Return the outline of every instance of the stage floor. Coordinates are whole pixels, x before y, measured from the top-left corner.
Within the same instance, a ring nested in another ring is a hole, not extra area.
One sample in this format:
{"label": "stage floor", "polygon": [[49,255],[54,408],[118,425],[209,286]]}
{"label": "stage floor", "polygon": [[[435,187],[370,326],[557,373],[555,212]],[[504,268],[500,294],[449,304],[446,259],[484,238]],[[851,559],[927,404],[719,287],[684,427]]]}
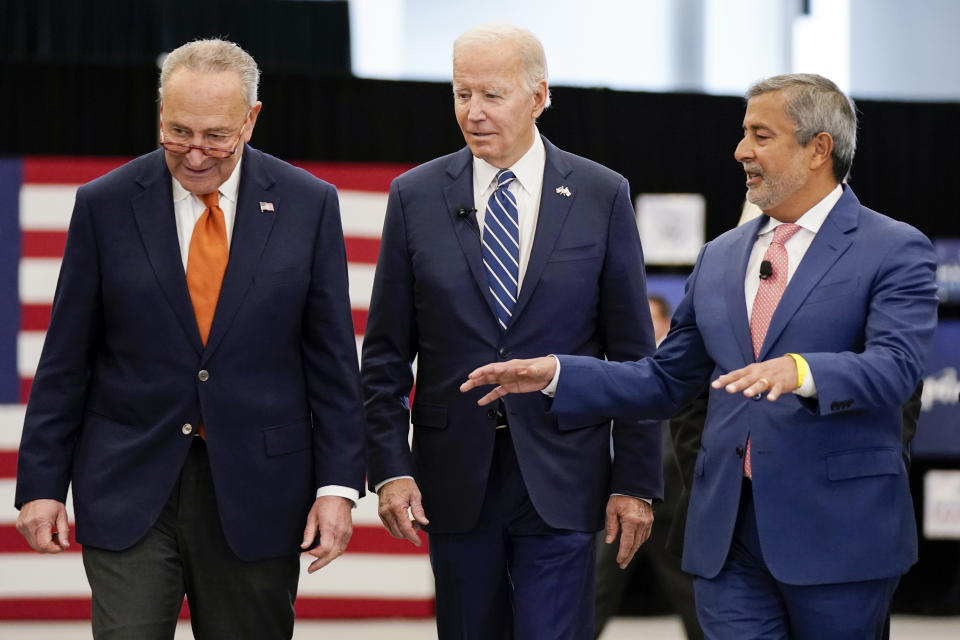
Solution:
{"label": "stage floor", "polygon": [[[399,620],[382,622],[326,622],[304,621],[297,624],[293,640],[314,640],[320,638],[335,638],[339,640],[368,640],[372,638],[390,638],[394,640],[428,640],[436,637],[432,621],[410,621]],[[616,618],[609,624],[601,640],[635,640],[640,637],[649,640],[683,640],[682,628],[678,618],[670,617],[650,618]],[[960,617],[938,618],[926,618],[907,616],[894,616],[891,634],[892,640],[955,640],[960,637]],[[30,622],[18,623],[0,622],[0,637],[21,640],[77,640],[90,638],[89,622],[51,623]],[[175,640],[190,640],[192,636],[188,623],[180,623]]]}

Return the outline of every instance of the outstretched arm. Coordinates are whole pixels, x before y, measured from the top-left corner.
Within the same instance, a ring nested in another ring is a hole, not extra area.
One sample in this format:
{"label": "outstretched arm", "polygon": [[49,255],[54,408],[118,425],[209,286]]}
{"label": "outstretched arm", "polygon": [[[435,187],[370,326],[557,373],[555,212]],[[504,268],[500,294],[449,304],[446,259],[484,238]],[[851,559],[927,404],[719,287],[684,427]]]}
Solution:
{"label": "outstretched arm", "polygon": [[483,366],[470,373],[467,381],[460,386],[461,393],[480,386],[496,384],[498,386],[481,398],[477,404],[484,406],[510,393],[525,393],[542,390],[547,387],[555,375],[557,364],[557,359],[553,355],[531,359],[516,359],[501,363],[494,363]]}

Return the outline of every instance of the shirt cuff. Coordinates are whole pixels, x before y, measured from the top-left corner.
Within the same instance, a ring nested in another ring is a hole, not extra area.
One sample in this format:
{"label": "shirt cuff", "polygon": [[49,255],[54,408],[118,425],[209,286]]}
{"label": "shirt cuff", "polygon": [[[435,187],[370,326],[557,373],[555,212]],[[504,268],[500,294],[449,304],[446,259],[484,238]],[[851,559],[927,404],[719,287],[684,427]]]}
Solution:
{"label": "shirt cuff", "polygon": [[812,372],[808,372],[801,386],[793,392],[796,395],[807,398],[815,398],[818,394],[814,378]]}
{"label": "shirt cuff", "polygon": [[807,398],[813,398],[817,396],[817,388],[812,373],[806,360],[801,355],[793,353],[785,354],[792,358],[795,362],[798,372],[798,376],[800,380],[800,385],[792,391],[796,395]]}
{"label": "shirt cuff", "polygon": [[379,492],[384,485],[395,480],[406,478],[413,479],[413,476],[404,475],[398,476],[390,477],[376,484],[374,488],[375,493],[379,493]]}
{"label": "shirt cuff", "polygon": [[327,485],[317,489],[316,498],[327,496],[336,496],[344,498],[351,501],[353,505],[353,508],[356,508],[359,497],[359,490],[349,487],[337,485]]}
{"label": "shirt cuff", "polygon": [[550,357],[554,358],[556,365],[555,373],[550,383],[545,388],[541,390],[541,393],[551,398],[554,397],[557,389],[561,366],[558,358],[554,354],[550,354]]}
{"label": "shirt cuff", "polygon": [[632,496],[628,494],[616,493],[611,493],[610,496],[621,496],[632,497],[640,500],[648,504],[652,506],[653,500],[649,498],[640,497],[636,496]]}

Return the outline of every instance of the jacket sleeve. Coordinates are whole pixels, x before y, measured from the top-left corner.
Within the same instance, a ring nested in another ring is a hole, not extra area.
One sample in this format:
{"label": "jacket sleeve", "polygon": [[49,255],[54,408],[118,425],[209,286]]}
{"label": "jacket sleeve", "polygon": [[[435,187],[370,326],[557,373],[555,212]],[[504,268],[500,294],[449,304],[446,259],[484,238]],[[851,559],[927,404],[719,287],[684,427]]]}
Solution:
{"label": "jacket sleeve", "polygon": [[364,475],[364,424],[356,347],[349,296],[346,256],[337,195],[334,187],[328,187],[323,202],[322,217],[314,250],[310,289],[304,311],[303,326],[303,357],[310,407],[314,422],[315,481],[317,486],[337,485],[355,488],[363,495]]}
{"label": "jacket sleeve", "polygon": [[[637,360],[650,355],[656,350],[647,295],[643,255],[627,181],[621,180],[611,212],[606,256],[601,283],[599,323],[604,354],[611,361]],[[613,421],[613,465],[610,492],[660,500],[663,494],[661,426],[658,421],[618,418]]]}
{"label": "jacket sleeve", "polygon": [[19,450],[15,504],[18,509],[26,502],[37,499],[53,499],[65,502],[70,479],[74,444],[83,421],[91,373],[101,337],[103,324],[100,282],[100,267],[96,236],[85,187],[78,190],[53,303],[51,317],[41,356],[32,385]]}
{"label": "jacket sleeve", "polygon": [[821,415],[870,407],[903,405],[914,391],[921,376],[937,320],[936,273],[936,257],[929,240],[914,228],[904,228],[903,241],[893,244],[870,284],[871,292],[864,333],[865,343],[863,352],[817,353],[801,353],[809,365],[818,390],[816,411]]}
{"label": "jacket sleeve", "polygon": [[409,400],[414,380],[412,365],[417,349],[417,329],[414,304],[414,284],[405,226],[403,205],[399,185],[395,179],[390,189],[362,352],[362,380],[367,421],[368,479],[370,488],[387,478],[413,475],[411,451],[408,443],[409,425]]}

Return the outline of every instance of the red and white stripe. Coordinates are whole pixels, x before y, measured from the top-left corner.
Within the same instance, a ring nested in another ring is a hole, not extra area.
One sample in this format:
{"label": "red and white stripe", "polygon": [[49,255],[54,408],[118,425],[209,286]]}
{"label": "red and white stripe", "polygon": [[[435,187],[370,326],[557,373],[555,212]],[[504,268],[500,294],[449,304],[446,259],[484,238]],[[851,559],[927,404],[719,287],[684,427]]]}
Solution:
{"label": "red and white stripe", "polygon": [[[390,537],[383,529],[376,513],[376,497],[366,496],[354,511],[354,534],[346,554],[315,575],[302,574],[297,609],[300,618],[427,617],[433,615],[433,582],[425,546],[418,548]],[[21,402],[25,403],[41,352],[74,199],[77,187],[124,163],[126,159],[60,158],[25,158],[23,164],[23,182],[20,194],[20,217],[22,245],[19,280],[21,307],[21,322],[17,352]],[[17,512],[13,509],[16,467],[16,452],[23,423],[24,405],[0,405],[0,615],[0,619],[68,619],[89,617],[89,590],[76,544],[68,552],[52,556],[33,553],[14,528]],[[381,228],[390,180],[409,167],[400,165],[299,163],[304,169],[338,186],[347,253],[354,324],[359,348],[366,321]]]}

